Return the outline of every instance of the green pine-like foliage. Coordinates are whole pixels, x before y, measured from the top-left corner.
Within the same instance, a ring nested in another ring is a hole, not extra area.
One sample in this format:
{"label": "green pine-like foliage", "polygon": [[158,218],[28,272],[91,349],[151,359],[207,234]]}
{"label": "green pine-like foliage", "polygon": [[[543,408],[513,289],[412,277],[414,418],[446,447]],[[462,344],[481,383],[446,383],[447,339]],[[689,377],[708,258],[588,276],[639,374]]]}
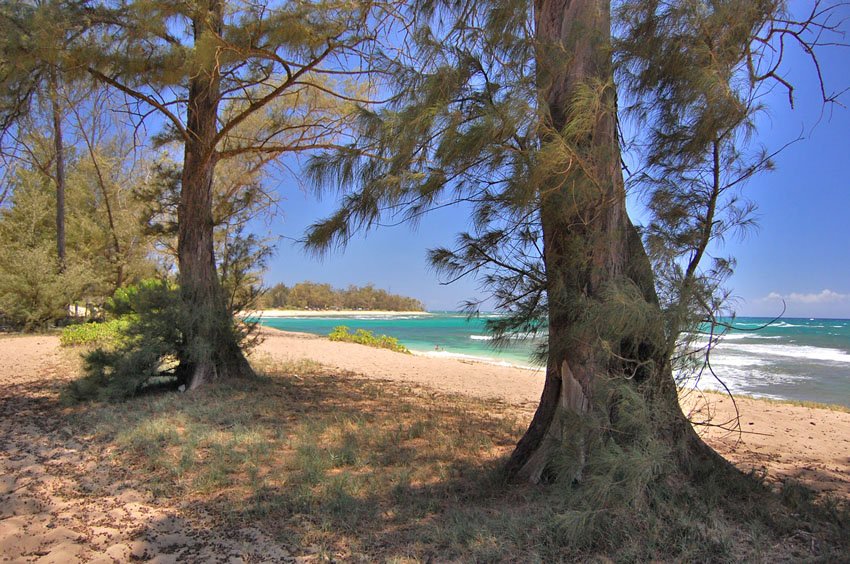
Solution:
{"label": "green pine-like foliage", "polygon": [[[142,205],[134,198],[134,188],[139,185],[115,159],[101,161],[97,173],[89,157],[72,153],[68,161],[66,191],[66,259],[61,268],[56,256],[56,192],[52,178],[36,167],[18,166],[8,177],[11,195],[5,207],[0,208],[0,313],[9,325],[27,330],[43,329],[68,317],[67,307],[74,303],[101,305],[120,284],[131,284],[154,273],[155,263],[151,255],[154,240],[146,234],[136,218]],[[48,161],[52,156],[47,139],[34,132],[29,138],[38,161]],[[97,180],[99,175],[110,180],[106,186],[108,200],[104,197],[103,188]],[[111,202],[112,223],[104,204]],[[145,163],[139,162],[139,170],[143,170]],[[108,145],[99,150],[108,151]]]}
{"label": "green pine-like foliage", "polygon": [[[71,401],[96,400],[124,400],[153,388],[175,389],[186,384],[187,373],[186,358],[190,362],[206,351],[195,351],[185,337],[196,316],[205,314],[186,307],[180,295],[180,288],[172,281],[160,279],[147,279],[135,285],[119,289],[105,304],[105,310],[110,319],[104,323],[77,326],[64,329],[60,339],[64,345],[87,345],[95,348],[84,353],[85,376],[70,385],[65,396]],[[257,343],[253,333],[254,324],[227,317],[227,325],[216,329],[230,333],[235,341],[246,349]]]}
{"label": "green pine-like foliage", "polygon": [[370,331],[363,329],[358,329],[352,334],[347,326],[336,326],[327,337],[332,341],[351,342],[368,346],[387,349],[398,352],[410,354],[410,351],[395,338],[387,335],[375,335]]}
{"label": "green pine-like foliage", "polygon": [[[178,287],[165,281],[149,280],[137,286],[119,290],[107,306],[110,314],[115,316],[103,330],[89,330],[103,335],[105,339],[96,342],[97,348],[84,354],[85,376],[69,385],[66,397],[76,401],[92,399],[107,400],[125,399],[137,394],[147,387],[158,384],[178,384],[179,377],[176,371],[175,357],[186,345],[181,329],[187,315],[181,306]],[[78,330],[70,330],[62,336],[63,341],[71,341]]]}

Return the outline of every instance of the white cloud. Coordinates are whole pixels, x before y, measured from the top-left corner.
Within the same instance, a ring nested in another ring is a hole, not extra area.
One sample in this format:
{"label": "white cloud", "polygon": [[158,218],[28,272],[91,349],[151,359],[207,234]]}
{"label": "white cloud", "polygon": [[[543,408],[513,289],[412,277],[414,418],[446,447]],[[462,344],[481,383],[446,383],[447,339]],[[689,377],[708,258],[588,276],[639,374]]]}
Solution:
{"label": "white cloud", "polygon": [[850,301],[850,294],[844,294],[833,291],[829,289],[825,289],[818,293],[799,293],[781,294],[777,292],[772,292],[760,300],[763,301],[778,301],[783,300],[789,303],[812,304],[823,304],[838,303]]}

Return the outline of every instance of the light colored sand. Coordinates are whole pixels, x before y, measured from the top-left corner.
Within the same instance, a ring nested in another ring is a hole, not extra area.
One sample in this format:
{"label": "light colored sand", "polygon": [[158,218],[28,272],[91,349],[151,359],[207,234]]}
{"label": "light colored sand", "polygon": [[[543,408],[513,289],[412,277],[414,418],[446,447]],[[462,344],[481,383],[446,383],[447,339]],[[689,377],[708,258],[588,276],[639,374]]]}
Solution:
{"label": "light colored sand", "polygon": [[[683,398],[684,410],[693,413],[692,420],[709,423],[713,426],[698,425],[697,429],[715,449],[745,470],[766,471],[769,482],[779,482],[788,478],[796,479],[818,490],[850,499],[850,413],[741,398],[736,399],[741,423],[736,420],[735,410],[731,398],[718,394],[692,394]],[[265,339],[258,351],[279,360],[311,360],[364,377],[402,381],[442,391],[502,400],[519,406],[529,414],[537,404],[543,388],[543,372],[450,359],[414,356],[348,343],[337,343],[318,336],[267,329],[262,329]]]}
{"label": "light colored sand", "polygon": [[[742,469],[766,472],[768,481],[774,483],[787,479],[796,480],[818,491],[830,494],[845,501],[850,500],[850,413],[747,398],[734,398],[716,393],[710,393],[697,398],[697,394],[683,400],[686,409],[691,408],[691,421],[706,421],[726,428],[697,426],[698,430],[715,449]],[[735,421],[736,409],[740,416],[739,424]]]}
{"label": "light colored sand", "polygon": [[85,437],[75,436],[67,424],[65,411],[57,401],[59,387],[76,375],[77,361],[60,348],[57,337],[0,337],[0,561],[60,563],[120,563],[133,561],[172,562],[295,562],[287,548],[247,524],[231,527],[216,522],[199,508],[181,505],[180,500],[156,500],[130,477],[116,482],[106,470],[109,454]]}
{"label": "light colored sand", "polygon": [[407,311],[403,312],[397,311],[375,310],[293,310],[269,309],[244,312],[240,312],[240,315],[253,317],[260,316],[265,318],[288,317],[346,317],[369,316],[381,317],[402,315],[407,316],[425,316],[434,315],[428,312],[416,311]]}
{"label": "light colored sand", "polygon": [[[0,337],[0,560],[52,562],[122,562],[156,557],[157,562],[293,561],[288,550],[248,525],[235,528],[216,522],[197,507],[182,505],[179,500],[154,499],[131,476],[114,483],[104,468],[108,453],[84,436],[75,436],[57,399],[59,387],[76,374],[78,364],[59,348],[57,337]],[[850,500],[850,414],[746,399],[738,399],[742,433],[732,433],[709,427],[706,440],[743,468],[765,468],[771,481],[790,477]],[[265,340],[256,354],[278,360],[314,360],[338,369],[342,376],[399,381],[444,392],[461,393],[514,403],[522,416],[529,417],[542,389],[542,374],[526,370],[439,358],[418,357],[346,343],[333,343],[315,336],[264,330]],[[710,394],[703,399],[688,398],[686,404],[702,406],[697,418],[710,413],[715,424],[728,420],[734,412],[729,398]]]}
{"label": "light colored sand", "polygon": [[503,400],[515,404],[529,406],[536,405],[542,391],[543,379],[541,372],[451,358],[439,358],[399,353],[352,343],[334,342],[320,336],[261,328],[264,339],[257,352],[280,361],[314,360],[326,366],[365,377],[411,383],[441,391]]}

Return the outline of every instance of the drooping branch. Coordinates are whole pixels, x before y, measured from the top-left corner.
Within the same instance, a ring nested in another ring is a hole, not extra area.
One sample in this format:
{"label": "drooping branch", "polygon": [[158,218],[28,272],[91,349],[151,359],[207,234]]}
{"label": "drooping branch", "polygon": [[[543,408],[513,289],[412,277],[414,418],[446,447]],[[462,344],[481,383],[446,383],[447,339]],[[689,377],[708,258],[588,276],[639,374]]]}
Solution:
{"label": "drooping branch", "polygon": [[286,145],[276,144],[267,144],[255,146],[248,146],[220,151],[217,152],[217,159],[224,160],[243,155],[265,154],[266,155],[279,155],[287,153],[307,152],[318,150],[340,150],[345,148],[344,146],[331,143],[295,143]]}

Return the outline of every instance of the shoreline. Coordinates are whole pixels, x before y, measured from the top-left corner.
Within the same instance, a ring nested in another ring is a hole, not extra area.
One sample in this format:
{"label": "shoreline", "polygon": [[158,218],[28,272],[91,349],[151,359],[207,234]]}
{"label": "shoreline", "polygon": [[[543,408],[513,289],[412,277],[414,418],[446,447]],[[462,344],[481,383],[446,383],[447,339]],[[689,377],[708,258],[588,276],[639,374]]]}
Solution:
{"label": "shoreline", "polygon": [[379,310],[295,310],[269,309],[267,310],[255,310],[239,312],[239,317],[278,318],[317,317],[347,317],[370,316],[385,317],[402,316],[430,316],[434,314],[424,311],[401,311]]}
{"label": "shoreline", "polygon": [[259,330],[262,342],[255,350],[264,356],[283,362],[317,362],[333,370],[369,379],[379,379],[410,383],[448,393],[457,393],[494,399],[525,406],[536,405],[541,393],[544,382],[542,369],[527,370],[514,366],[432,354],[408,354],[347,342],[330,341],[327,337],[310,333],[288,331],[263,325]]}
{"label": "shoreline", "polygon": [[[695,424],[695,429],[713,448],[744,471],[766,472],[768,482],[776,484],[788,479],[798,481],[820,492],[850,499],[850,463],[845,455],[850,449],[850,414],[843,409],[735,395],[729,396],[709,390],[680,393],[680,406]],[[263,328],[265,339],[256,351],[276,362],[317,362],[339,376],[396,383],[431,392],[466,395],[515,405],[518,418],[527,424],[539,403],[544,383],[544,369],[528,370],[510,366],[502,366],[443,356],[409,355],[352,343],[334,342],[317,335]]]}
{"label": "shoreline", "polygon": [[[410,349],[410,354],[415,357],[439,360],[447,360],[469,365],[496,366],[509,369],[538,373],[542,377],[545,371],[545,367],[528,364],[521,364],[494,356],[485,356],[441,350],[426,350]],[[850,407],[837,403],[828,403],[779,397],[741,392],[731,394],[735,400],[764,402],[766,404],[787,405],[795,407],[850,413]],[[332,341],[324,335],[302,331],[294,331],[263,325],[261,331],[268,331],[299,339],[316,339],[338,344],[339,342]],[[729,398],[730,394],[722,390],[713,388],[679,388],[679,394],[683,404],[691,400],[686,399],[692,394],[714,396],[718,399]],[[348,343],[367,348],[375,348],[353,343]]]}
{"label": "shoreline", "polygon": [[412,355],[427,358],[439,358],[453,360],[465,363],[479,364],[508,367],[526,371],[540,371],[544,367],[536,367],[529,364],[525,365],[495,357],[482,356],[471,354],[451,352],[441,348],[438,350],[419,350],[409,349]]}
{"label": "shoreline", "polygon": [[[488,366],[495,366],[525,371],[542,372],[545,368],[538,366],[534,366],[530,364],[523,364],[493,356],[486,356],[449,351],[442,348],[436,350],[407,348],[412,356],[431,359],[438,359],[451,360],[466,364],[478,364]],[[326,335],[278,328],[273,326],[261,325],[261,332],[268,330],[303,339],[320,339],[331,342]],[[372,350],[383,350],[371,346]]]}
{"label": "shoreline", "polygon": [[[766,472],[767,481],[776,485],[787,479],[796,480],[820,492],[846,500],[850,499],[850,463],[846,453],[850,451],[850,412],[813,405],[804,405],[738,396],[729,397],[707,391],[679,397],[683,409],[695,423],[696,430],[716,450],[744,471]],[[518,425],[526,427],[538,405],[544,383],[543,370],[533,371],[454,358],[411,355],[345,342],[334,342],[316,335],[283,331],[268,327],[260,329],[263,340],[252,353],[253,359],[282,377],[301,378],[299,366],[321,365],[323,373],[342,379],[353,378],[387,386],[388,394],[398,385],[417,393],[463,395],[512,406]],[[73,379],[78,367],[77,351],[61,348],[56,335],[16,335],[0,340],[0,390],[9,397],[20,398],[20,385],[30,382],[39,395],[56,393],[54,387],[44,384]]]}
{"label": "shoreline", "polygon": [[[428,313],[417,315],[408,315],[391,312],[380,312],[384,315],[371,315],[356,311],[347,311],[348,317],[327,312],[312,311],[290,317],[291,311],[277,310],[271,315],[258,319],[261,325],[272,328],[324,336],[331,330],[331,325],[350,325],[372,329],[376,333],[386,333],[399,339],[414,355],[435,358],[455,359],[460,361],[510,367],[529,371],[540,370],[536,356],[519,348],[508,347],[504,349],[483,346],[479,341],[487,338],[477,334],[471,334],[469,338],[476,340],[461,342],[457,335],[463,337],[466,333],[457,333],[455,325],[448,324],[449,336],[444,340],[439,328],[443,327],[440,313]],[[765,374],[771,376],[772,361],[781,362],[786,356],[772,357],[768,360],[749,359],[746,366],[740,366],[739,352],[735,347],[766,348],[761,341],[740,345],[737,340],[731,340],[730,356],[723,356],[727,349],[722,347],[713,359],[723,372],[717,372],[735,396],[747,396],[768,400],[833,405],[850,410],[850,399],[847,388],[842,388],[824,372],[824,363],[814,360],[800,370],[808,370],[821,378],[813,380],[819,387],[799,384],[793,375],[785,377],[780,371],[777,382],[763,381],[766,377],[760,371],[751,382],[743,373],[753,365],[756,370],[763,364],[768,364]],[[700,389],[723,393],[725,385],[709,380],[701,383]],[[822,355],[833,350],[803,346],[800,351],[809,355],[814,349]],[[425,328],[421,337],[416,329],[421,322]],[[781,345],[778,355],[786,355],[786,345]],[[468,329],[469,333],[480,333],[484,330]],[[399,333],[392,332],[397,323]],[[395,322],[393,318],[408,320]],[[838,391],[830,393],[830,386]]]}
{"label": "shoreline", "polygon": [[[447,350],[442,347],[434,349],[406,345],[412,355],[423,358],[452,360],[466,364],[478,364],[486,366],[495,366],[519,370],[526,372],[545,372],[545,366],[536,365],[530,358],[524,360],[515,358],[453,350]],[[850,413],[850,405],[839,402],[830,402],[779,396],[774,394],[735,390],[731,394],[733,398],[738,398],[785,404],[796,406],[826,409]],[[728,397],[727,393],[720,385],[714,386],[709,385],[704,387],[694,388],[685,387],[681,388],[681,394],[685,395],[694,391],[705,394],[714,394],[724,397]],[[307,338],[314,338],[327,339],[327,335],[302,331],[294,331],[262,324],[262,328],[293,335],[301,335]],[[354,314],[359,312],[350,312]]]}
{"label": "shoreline", "polygon": [[[710,396],[720,399],[732,397],[736,401],[751,401],[809,409],[819,409],[850,414],[850,408],[840,403],[827,403],[747,393],[728,393],[721,389],[709,388],[693,388],[683,387],[678,389],[683,406],[690,401],[689,396]],[[406,358],[413,357],[436,361],[446,361],[470,366],[495,367],[518,371],[526,374],[535,372],[535,378],[540,378],[541,391],[546,366],[525,365],[495,357],[490,357],[447,351],[441,348],[439,351],[410,349],[410,355],[405,355]],[[332,341],[325,335],[277,328],[271,326],[261,325],[260,333],[273,337],[277,335],[291,339],[321,341],[335,346],[342,345],[358,347],[368,350],[395,355],[405,354],[356,343]],[[315,361],[322,363],[321,359]]]}

